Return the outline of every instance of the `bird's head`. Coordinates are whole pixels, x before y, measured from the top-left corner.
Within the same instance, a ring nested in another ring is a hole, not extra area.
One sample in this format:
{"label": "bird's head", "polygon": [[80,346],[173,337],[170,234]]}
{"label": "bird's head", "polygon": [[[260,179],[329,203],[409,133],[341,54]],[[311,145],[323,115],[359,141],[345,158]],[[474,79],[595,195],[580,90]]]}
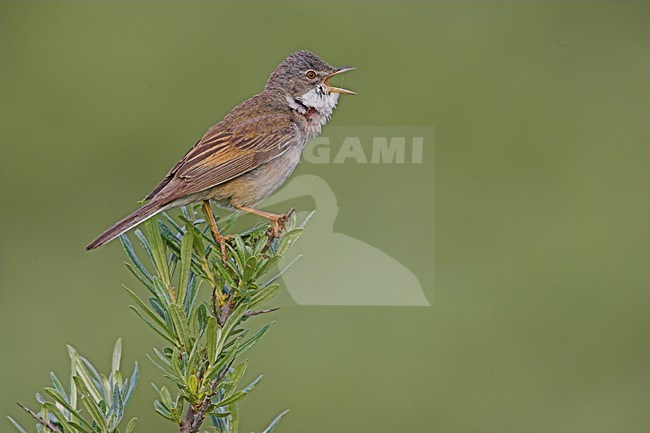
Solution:
{"label": "bird's head", "polygon": [[351,67],[332,67],[310,51],[301,50],[290,54],[276,69],[268,79],[265,89],[282,92],[290,106],[299,110],[303,109],[314,109],[324,116],[329,117],[337,103],[339,94],[357,94],[354,92],[343,88],[331,86],[327,80],[341,73],[355,69]]}

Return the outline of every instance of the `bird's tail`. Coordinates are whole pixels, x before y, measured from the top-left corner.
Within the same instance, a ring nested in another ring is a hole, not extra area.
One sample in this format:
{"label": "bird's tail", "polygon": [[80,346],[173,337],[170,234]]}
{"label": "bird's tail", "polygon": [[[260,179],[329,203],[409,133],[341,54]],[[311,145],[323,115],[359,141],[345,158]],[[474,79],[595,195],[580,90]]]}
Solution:
{"label": "bird's tail", "polygon": [[86,250],[91,250],[103,245],[119,236],[133,227],[164,210],[165,206],[159,202],[152,201],[144,205],[115,224],[86,246]]}

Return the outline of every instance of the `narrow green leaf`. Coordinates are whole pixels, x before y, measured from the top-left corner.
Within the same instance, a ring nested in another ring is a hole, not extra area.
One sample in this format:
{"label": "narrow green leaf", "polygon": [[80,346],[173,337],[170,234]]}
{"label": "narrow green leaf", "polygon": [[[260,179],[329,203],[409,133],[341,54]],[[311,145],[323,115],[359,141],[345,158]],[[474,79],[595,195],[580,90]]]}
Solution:
{"label": "narrow green leaf", "polygon": [[211,419],[212,426],[215,430],[218,433],[223,433],[228,432],[229,429],[228,422],[229,421],[227,417],[225,418],[211,416],[210,421]]}
{"label": "narrow green leaf", "polygon": [[162,238],[156,218],[151,218],[144,223],[145,228],[155,264],[158,274],[161,278],[167,289],[171,291],[171,284],[166,261],[166,256],[165,245]]}
{"label": "narrow green leaf", "polygon": [[162,221],[158,219],[158,225],[163,241],[170,249],[172,253],[175,257],[180,257],[181,246],[181,242],[174,232]]}
{"label": "narrow green leaf", "polygon": [[260,236],[257,240],[252,254],[256,256],[260,256],[266,247],[266,245],[268,242],[268,237],[266,236]]}
{"label": "narrow green leaf", "polygon": [[156,354],[162,363],[171,370],[172,368],[170,360],[172,358],[173,354],[172,355],[173,350],[170,348],[164,348],[164,353],[161,353],[158,349],[154,347],[153,349],[155,354]]}
{"label": "narrow green leaf", "polygon": [[272,284],[262,288],[252,297],[250,305],[251,308],[266,302],[270,300],[277,295],[278,291],[279,293],[280,285],[278,284]]}
{"label": "narrow green leaf", "polygon": [[171,320],[167,309],[157,297],[149,297],[148,300],[152,310],[156,313],[158,317],[162,318],[168,329],[172,328]]}
{"label": "narrow green leaf", "polygon": [[270,322],[262,328],[252,337],[248,340],[241,344],[241,346],[237,349],[236,353],[236,357],[241,355],[259,341],[262,337],[267,331],[274,322]]}
{"label": "narrow green leaf", "polygon": [[130,304],[129,308],[131,308],[148,326],[167,341],[174,345],[178,344],[177,343],[177,342],[157,328],[156,326],[143,316],[141,312],[134,306]]}
{"label": "narrow green leaf", "polygon": [[125,429],[125,433],[132,433],[135,427],[138,418],[134,417],[135,418],[131,418],[127,425]]}
{"label": "narrow green leaf", "polygon": [[239,412],[237,403],[232,403],[225,408],[230,411],[232,415],[231,414],[230,423],[230,432],[228,433],[238,433],[239,427]]}
{"label": "narrow green leaf", "polygon": [[176,419],[180,419],[180,417],[183,412],[185,403],[185,399],[183,398],[182,397],[180,393],[177,396],[175,404],[175,409],[178,414],[178,418]]}
{"label": "narrow green leaf", "polygon": [[167,387],[163,386],[162,386],[159,393],[161,398],[161,402],[168,408],[171,409],[175,406],[174,405],[171,395]]}
{"label": "narrow green leaf", "polygon": [[206,343],[207,355],[208,363],[212,365],[216,362],[217,357],[217,353],[218,327],[217,320],[213,316],[209,316],[207,320],[206,333]]}
{"label": "narrow green leaf", "polygon": [[91,433],[98,432],[97,427],[96,425],[92,426],[88,426],[87,423],[83,422],[83,420],[80,420],[80,424],[74,421],[69,421],[69,424],[73,426],[76,429],[81,432],[87,433]]}
{"label": "narrow green leaf", "polygon": [[170,338],[172,334],[171,330],[167,326],[155,312],[149,307],[131,290],[125,286],[123,287],[131,297],[138,305],[154,322],[156,324],[163,330],[167,332],[169,336],[168,339]]}
{"label": "narrow green leaf", "polygon": [[290,410],[288,409],[278,415],[269,425],[262,433],[272,433],[276,428],[280,421]]}
{"label": "narrow green leaf", "polygon": [[[101,408],[102,400],[106,406],[111,403],[112,393],[111,388],[112,388],[108,378],[104,374],[100,374],[102,379],[100,386],[97,387],[101,393],[102,397],[99,402]],[[106,410],[103,410],[103,413],[106,414]]]}
{"label": "narrow green leaf", "polygon": [[97,386],[99,386],[101,379],[100,374],[97,370],[88,359],[83,356],[79,355],[78,359],[84,364],[93,379],[93,383],[96,383]]}
{"label": "narrow green leaf", "polygon": [[217,407],[221,407],[229,405],[240,401],[244,399],[247,395],[247,393],[243,391],[238,391],[231,395],[231,396],[220,401],[216,404]]}
{"label": "narrow green leaf", "polygon": [[[41,409],[38,414],[42,419],[50,421],[48,420],[50,419],[49,414],[50,414],[48,409],[44,406],[42,406]],[[37,427],[39,426],[44,427],[39,423],[38,422]],[[46,428],[46,431],[49,431],[49,428]]]}
{"label": "narrow green leaf", "polygon": [[189,390],[192,394],[198,394],[198,380],[196,376],[192,374],[193,375],[190,375],[187,382]]}
{"label": "narrow green leaf", "polygon": [[134,233],[151,262],[155,266],[154,260],[150,244],[147,239],[143,233],[140,229],[135,229]]}
{"label": "narrow green leaf", "polygon": [[82,403],[90,415],[93,420],[99,427],[103,431],[107,431],[107,426],[104,419],[104,414],[99,405],[100,401],[95,401],[84,381],[81,377],[75,375],[74,380],[77,386],[81,393],[82,399],[81,398]]}
{"label": "narrow green leaf", "polygon": [[250,393],[251,390],[255,388],[256,385],[260,382],[263,377],[264,376],[260,374],[257,378],[252,381],[249,385],[242,389],[242,391],[244,391],[248,393]]}
{"label": "narrow green leaf", "polygon": [[198,371],[200,367],[199,362],[203,365],[205,361],[203,353],[202,354],[203,347],[200,342],[202,335],[199,335],[199,337],[195,339],[194,343],[189,355],[186,365],[186,374],[189,374]]}
{"label": "narrow green leaf", "polygon": [[182,378],[177,375],[175,371],[167,369],[152,359],[154,358],[148,355],[147,356],[154,365],[156,367],[160,370],[163,376],[173,381],[177,386],[182,387],[184,384]]}
{"label": "narrow green leaf", "polygon": [[188,206],[182,206],[180,207],[181,211],[181,216],[180,214],[179,218],[192,224],[193,222],[195,212],[194,211],[191,204],[189,206],[190,209],[188,209]]}
{"label": "narrow green leaf", "polygon": [[67,394],[64,389],[62,384],[54,372],[50,372],[50,378],[55,390],[61,397],[61,398],[67,402],[69,402],[69,398]]}
{"label": "narrow green leaf", "polygon": [[130,378],[129,385],[128,389],[124,397],[124,406],[128,405],[134,390],[139,382],[139,368],[137,360],[134,364],[134,369],[132,374]]}
{"label": "narrow green leaf", "polygon": [[234,358],[237,347],[237,343],[235,343],[235,347],[231,350],[222,354],[223,356],[219,357],[217,363],[206,371],[205,380],[209,381],[217,377],[229,364]]}
{"label": "narrow green leaf", "polygon": [[218,357],[221,353],[223,348],[226,341],[229,337],[233,335],[233,330],[243,317],[245,313],[247,304],[243,302],[235,308],[229,317],[223,329],[218,327],[217,334],[217,345],[215,351]]}
{"label": "narrow green leaf", "polygon": [[120,235],[120,240],[124,249],[129,257],[131,261],[137,268],[139,272],[143,278],[151,283],[153,282],[153,278],[148,271],[141,262],[134,251],[131,243],[127,236],[123,234],[124,235]]}
{"label": "narrow green leaf", "polygon": [[300,228],[304,228],[311,220],[316,211],[317,210],[312,210],[305,218],[299,226]]}
{"label": "narrow green leaf", "polygon": [[7,417],[16,429],[21,433],[27,433],[21,425],[10,416],[7,416]]}
{"label": "narrow green leaf", "polygon": [[239,347],[241,343],[241,339],[247,335],[251,331],[248,329],[240,328],[231,332],[229,336],[223,336],[228,339],[221,349],[223,351],[230,348],[235,346]]}
{"label": "narrow green leaf", "polygon": [[182,227],[166,212],[162,212],[161,215],[166,219],[169,224],[171,224],[177,232],[178,233],[182,233]]}
{"label": "narrow green leaf", "polygon": [[122,341],[121,337],[116,340],[116,341],[113,352],[112,359],[112,365],[111,363],[112,368],[111,372],[117,372],[121,369],[120,368],[122,349]]}
{"label": "narrow green leaf", "polygon": [[63,427],[64,431],[71,432],[69,433],[74,433],[78,430],[72,426],[68,423],[68,419],[65,416],[56,405],[50,402],[46,402],[43,406],[45,408],[53,414],[59,424]]}
{"label": "narrow green leaf", "polygon": [[106,415],[108,408],[107,402],[104,400],[100,400],[97,404],[102,414]]}
{"label": "narrow green leaf", "polygon": [[185,382],[183,378],[185,375],[186,370],[184,367],[184,360],[178,348],[174,347],[172,356],[170,360],[172,367],[176,374],[180,377],[183,382],[183,385],[185,385]]}
{"label": "narrow green leaf", "polygon": [[226,268],[220,260],[216,260],[218,261],[212,262],[217,269],[219,274],[223,279],[226,284],[231,287],[237,286],[233,277],[231,267]]}
{"label": "narrow green leaf", "polygon": [[160,401],[156,400],[154,402],[154,407],[155,411],[165,418],[172,421],[175,421],[174,417],[171,414],[169,410],[164,407]]}
{"label": "narrow green leaf", "polygon": [[243,271],[243,263],[241,260],[241,256],[235,248],[229,244],[227,244],[226,249],[230,253],[227,255],[235,260],[229,260],[225,263],[219,262],[220,265],[224,266],[225,270],[235,276],[236,281],[240,279]]}
{"label": "narrow green leaf", "polygon": [[228,396],[232,395],[232,393],[236,388],[246,371],[249,361],[248,359],[238,365],[229,376],[228,381],[230,382],[227,387],[228,390],[225,395]]}
{"label": "narrow green leaf", "polygon": [[301,228],[295,228],[286,232],[282,237],[278,246],[277,253],[278,254],[283,256],[298,238],[302,233],[305,230]]}
{"label": "narrow green leaf", "polygon": [[194,238],[194,231],[186,229],[185,234],[183,235],[180,254],[180,268],[178,292],[178,300],[184,300],[189,281],[192,264],[192,258]]}
{"label": "narrow green leaf", "polygon": [[183,348],[187,351],[191,350],[192,345],[190,341],[190,333],[186,317],[184,312],[178,304],[172,303],[170,306],[170,315],[174,329],[175,336],[177,337]]}
{"label": "narrow green leaf", "polygon": [[225,418],[231,415],[231,412],[212,412],[208,415],[220,418]]}
{"label": "narrow green leaf", "polygon": [[60,404],[66,409],[73,415],[78,418],[81,418],[81,416],[77,410],[70,405],[68,401],[61,396],[55,389],[46,387],[44,391],[51,396],[54,400]]}
{"label": "narrow green leaf", "polygon": [[78,391],[74,379],[76,367],[79,357],[76,351],[72,346],[68,345],[67,347],[70,359],[70,377],[69,375],[70,391],[69,395],[70,399],[70,403],[73,408],[77,408],[78,396]]}
{"label": "narrow green leaf", "polygon": [[208,236],[200,230],[198,228],[194,223],[194,222],[189,219],[182,216],[180,216],[179,219],[188,224],[192,227],[194,231],[196,236],[195,238],[195,242],[197,242],[196,246],[199,246],[197,245],[201,239],[207,241],[210,245],[217,246],[216,242],[212,238]]}
{"label": "narrow green leaf", "polygon": [[77,381],[77,377],[84,385],[85,393],[91,395],[95,402],[99,402],[103,399],[100,391],[98,387],[94,384],[92,379],[91,374],[88,369],[79,359],[80,357],[74,348],[73,349],[76,354],[76,360],[75,371],[76,375],[74,379],[77,386],[79,386],[79,381]]}
{"label": "narrow green leaf", "polygon": [[124,414],[124,403],[122,398],[122,394],[119,391],[114,393],[114,398],[112,407],[114,408],[113,410],[114,414],[113,421],[110,426],[110,430],[115,430],[119,424]]}
{"label": "narrow green leaf", "polygon": [[243,317],[249,306],[249,304],[245,302],[241,302],[233,311],[227,320],[224,327],[223,332],[225,336],[229,336],[232,330],[233,330]]}
{"label": "narrow green leaf", "polygon": [[235,235],[234,240],[236,248],[236,252],[239,257],[241,265],[242,264],[243,265],[247,259],[246,251],[246,247],[240,235]]}
{"label": "narrow green leaf", "polygon": [[283,269],[269,280],[261,284],[262,287],[265,287],[269,285],[282,276],[288,269],[292,267],[295,262],[302,257],[302,254],[299,254]]}
{"label": "narrow green leaf", "polygon": [[245,284],[249,284],[252,279],[253,279],[257,272],[257,258],[253,256],[248,257],[245,263],[241,283]]}
{"label": "narrow green leaf", "polygon": [[266,261],[259,269],[257,273],[258,276],[262,276],[278,265],[282,258],[282,256],[276,255],[277,256],[273,256],[266,260]]}
{"label": "narrow green leaf", "polygon": [[188,285],[187,290],[183,299],[183,306],[185,313],[188,318],[192,316],[196,303],[198,299],[199,293],[197,281],[196,274],[191,276]]}
{"label": "narrow green leaf", "polygon": [[170,293],[161,279],[157,277],[154,277],[154,284],[155,296],[160,300],[163,305],[168,307],[173,301]]}
{"label": "narrow green leaf", "polygon": [[196,311],[196,316],[198,327],[199,332],[203,332],[203,331],[206,327],[208,318],[209,316],[207,307],[203,302],[198,308]]}
{"label": "narrow green leaf", "polygon": [[128,270],[139,280],[145,287],[148,290],[153,294],[155,294],[155,291],[153,287],[153,279],[151,282],[145,279],[145,277],[140,274],[132,265],[133,264],[129,263],[126,262],[124,263]]}

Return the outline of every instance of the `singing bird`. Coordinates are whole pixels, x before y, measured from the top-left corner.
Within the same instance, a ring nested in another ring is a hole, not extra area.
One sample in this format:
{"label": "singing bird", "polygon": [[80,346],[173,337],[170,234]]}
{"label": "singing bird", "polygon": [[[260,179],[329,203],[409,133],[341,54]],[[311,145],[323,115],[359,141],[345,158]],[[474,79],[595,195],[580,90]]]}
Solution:
{"label": "singing bird", "polygon": [[210,205],[210,200],[225,209],[249,212],[273,221],[270,236],[279,236],[291,211],[284,214],[274,214],[253,208],[260,202],[277,190],[294,171],[306,142],[319,134],[335,108],[340,94],[356,94],[352,91],[330,85],[327,80],[354,67],[332,67],[310,51],[301,50],[290,54],[270,75],[263,91],[235,107],[223,120],[211,127],[195,145],[171,169],[164,178],[145,199],[147,203],[115,224],[86,246],[87,251],[99,247],[153,216],[168,209],[201,201],[214,238],[220,245],[224,259],[226,237],[219,232]]}

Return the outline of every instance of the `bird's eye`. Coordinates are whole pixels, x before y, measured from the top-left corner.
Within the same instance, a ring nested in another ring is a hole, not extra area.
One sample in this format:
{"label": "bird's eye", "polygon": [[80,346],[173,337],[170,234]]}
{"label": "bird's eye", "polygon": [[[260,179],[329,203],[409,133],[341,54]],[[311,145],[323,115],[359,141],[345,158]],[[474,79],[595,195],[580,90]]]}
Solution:
{"label": "bird's eye", "polygon": [[312,70],[308,70],[305,75],[308,79],[312,79],[316,78],[317,74],[316,72]]}

